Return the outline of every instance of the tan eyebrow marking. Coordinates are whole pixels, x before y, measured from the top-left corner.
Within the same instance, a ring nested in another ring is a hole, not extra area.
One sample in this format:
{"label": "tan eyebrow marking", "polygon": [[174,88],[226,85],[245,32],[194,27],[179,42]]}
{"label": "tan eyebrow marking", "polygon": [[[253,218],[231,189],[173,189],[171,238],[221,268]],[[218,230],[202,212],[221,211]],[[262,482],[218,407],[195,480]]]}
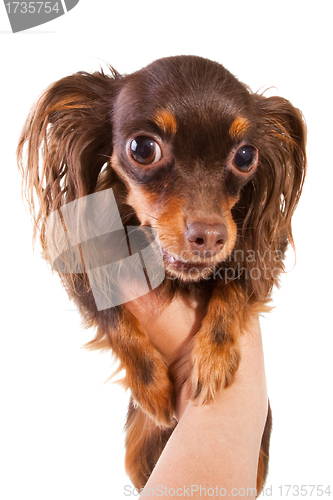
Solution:
{"label": "tan eyebrow marking", "polygon": [[232,137],[238,137],[245,133],[246,131],[249,127],[249,122],[246,118],[242,117],[237,117],[233,122],[230,127],[229,132]]}
{"label": "tan eyebrow marking", "polygon": [[177,129],[177,124],[176,120],[174,116],[170,111],[161,109],[163,110],[158,111],[154,118],[155,123],[163,130],[167,133],[175,134]]}

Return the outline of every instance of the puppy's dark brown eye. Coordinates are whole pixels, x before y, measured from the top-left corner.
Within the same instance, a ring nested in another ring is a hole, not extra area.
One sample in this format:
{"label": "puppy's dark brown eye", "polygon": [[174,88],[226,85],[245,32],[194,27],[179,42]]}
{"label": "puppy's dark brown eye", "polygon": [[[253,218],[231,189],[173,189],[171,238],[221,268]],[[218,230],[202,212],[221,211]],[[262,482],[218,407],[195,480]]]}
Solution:
{"label": "puppy's dark brown eye", "polygon": [[248,172],[256,166],[257,162],[257,149],[250,145],[244,145],[239,148],[236,152],[233,159],[233,164],[235,168],[242,172]]}
{"label": "puppy's dark brown eye", "polygon": [[143,136],[138,136],[130,141],[129,146],[129,153],[132,158],[138,163],[144,165],[149,165],[157,162],[162,158],[161,150],[159,146],[152,138]]}

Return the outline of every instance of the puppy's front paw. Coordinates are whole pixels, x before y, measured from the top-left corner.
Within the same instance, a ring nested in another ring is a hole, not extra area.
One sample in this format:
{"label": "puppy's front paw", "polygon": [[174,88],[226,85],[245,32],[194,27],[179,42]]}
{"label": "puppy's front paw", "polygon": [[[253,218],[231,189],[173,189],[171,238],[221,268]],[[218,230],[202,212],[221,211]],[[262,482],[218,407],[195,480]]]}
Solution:
{"label": "puppy's front paw", "polygon": [[192,401],[198,405],[208,403],[213,401],[220,390],[231,385],[240,362],[240,354],[238,346],[231,339],[227,340],[222,343],[214,343],[210,337],[199,337],[196,341],[192,355],[193,368],[191,376],[192,386]]}
{"label": "puppy's front paw", "polygon": [[156,358],[141,366],[141,370],[128,381],[134,399],[139,405],[160,427],[167,428],[174,426],[174,422],[173,417],[174,413],[173,398],[173,387],[168,375],[168,369],[165,363],[160,359]]}

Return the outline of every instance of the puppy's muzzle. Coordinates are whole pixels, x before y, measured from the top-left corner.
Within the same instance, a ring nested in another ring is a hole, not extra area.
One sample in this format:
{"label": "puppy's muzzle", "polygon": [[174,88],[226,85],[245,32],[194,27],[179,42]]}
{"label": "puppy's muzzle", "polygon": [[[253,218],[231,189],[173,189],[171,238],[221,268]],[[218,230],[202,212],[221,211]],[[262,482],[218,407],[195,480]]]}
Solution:
{"label": "puppy's muzzle", "polygon": [[228,233],[226,225],[221,223],[213,224],[209,224],[202,222],[194,222],[189,224],[185,231],[185,236],[188,248],[196,255],[198,255],[203,258],[213,257],[214,256],[221,251],[228,239]]}

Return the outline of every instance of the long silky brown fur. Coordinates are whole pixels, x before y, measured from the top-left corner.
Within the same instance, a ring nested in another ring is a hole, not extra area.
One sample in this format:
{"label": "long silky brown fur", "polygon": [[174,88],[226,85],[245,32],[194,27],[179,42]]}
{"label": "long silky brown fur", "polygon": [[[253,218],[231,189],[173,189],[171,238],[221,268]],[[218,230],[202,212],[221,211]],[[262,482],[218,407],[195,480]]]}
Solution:
{"label": "long silky brown fur", "polygon": [[[302,190],[306,167],[306,130],[301,112],[285,99],[254,94],[218,63],[194,56],[179,56],[159,60],[131,75],[119,75],[111,66],[108,74],[78,72],[51,85],[34,105],[23,129],[18,148],[18,162],[23,178],[24,191],[33,216],[35,233],[39,235],[45,259],[52,263],[51,253],[59,244],[57,233],[48,223],[51,214],[57,211],[63,225],[62,208],[67,204],[90,194],[112,188],[123,223],[130,226],[150,226],[156,229],[165,254],[166,280],[156,292],[169,301],[176,293],[210,297],[205,318],[193,341],[190,378],[194,404],[203,404],[211,402],[221,388],[232,384],[240,360],[239,337],[251,324],[253,316],[267,310],[272,290],[284,271],[283,258],[289,241],[293,246],[291,220]],[[97,334],[88,346],[97,349],[111,349],[125,370],[124,386],[131,390],[135,403],[131,399],[126,428],[126,468],[135,486],[143,487],[176,424],[174,417],[174,387],[168,364],[151,344],[145,331],[124,304],[104,310],[97,309],[84,263],[82,270],[59,274],[68,294],[78,306],[86,326],[95,328]],[[181,271],[173,265],[169,255],[181,256],[179,262],[191,263],[194,252],[187,234],[189,225],[199,223],[225,225],[227,237],[220,252],[199,258],[202,265],[194,277],[186,266]],[[162,159],[154,165],[141,166],[128,155],[128,140],[139,134],[157,138],[163,150]],[[259,154],[256,165],[250,173],[237,171],[232,158],[240,144],[251,144]],[[258,466],[258,494],[263,487],[268,467],[271,414],[269,410]]]}

